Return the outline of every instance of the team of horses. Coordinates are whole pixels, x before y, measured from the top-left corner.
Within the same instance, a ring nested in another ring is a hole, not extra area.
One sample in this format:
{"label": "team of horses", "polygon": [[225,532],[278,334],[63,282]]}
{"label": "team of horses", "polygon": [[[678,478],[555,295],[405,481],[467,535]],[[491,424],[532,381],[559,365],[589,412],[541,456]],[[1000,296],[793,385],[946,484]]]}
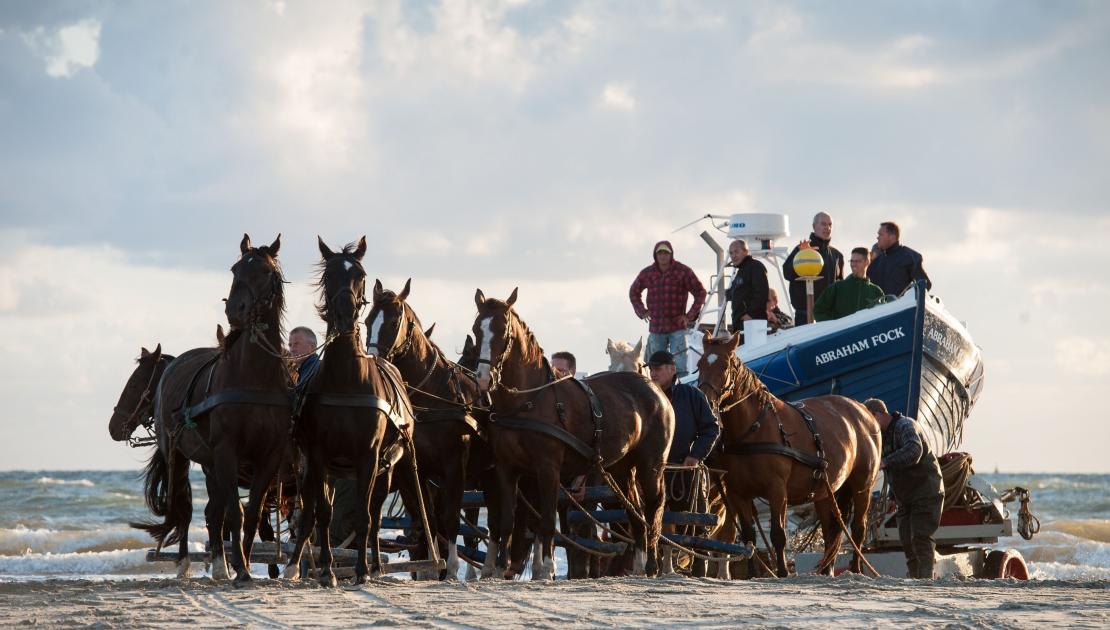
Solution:
{"label": "team of horses", "polygon": [[[126,442],[141,425],[153,433],[156,445],[145,472],[145,499],[156,520],[132,524],[149,533],[159,546],[178,544],[179,576],[189,570],[188,532],[192,517],[190,463],[202,466],[209,497],[205,512],[214,579],[229,578],[228,561],[238,583],[250,580],[249,559],[255,534],[273,540],[267,511],[288,509],[300,495],[300,517],[285,577],[299,578],[303,549],[314,535],[320,548],[319,582],[335,586],[328,526],[333,512],[330,480],[355,479],[355,580],[361,582],[383,571],[378,536],[385,495],[397,490],[422,539],[418,552],[435,560],[440,579],[458,576],[457,541],[464,490],[483,490],[488,514],[488,541],[482,577],[518,575],[524,530],[535,532],[533,579],[552,579],[560,488],[584,476],[607,483],[628,511],[633,572],[654,575],[671,566],[660,546],[666,460],[674,432],[675,413],[665,393],[641,372],[640,347],[608,342],[613,369],[581,380],[555,374],[533,333],[516,310],[517,289],[504,301],[475,292],[476,317],[461,360],[452,362],[436,344],[409,302],[411,281],[398,293],[375,282],[367,301],[366,237],[335,252],[319,238],[318,311],[327,328],[317,370],[299,381],[284,343],[284,278],[278,260],[280,238],[257,248],[244,234],[225,307],[229,333],[217,327],[217,344],[171,356],[144,348],[108,423],[112,439]],[[814,502],[827,546],[820,572],[829,573],[841,542],[842,517],[851,521],[851,539],[860,546],[880,453],[878,424],[860,404],[840,396],[821,396],[795,406],[776,399],[736,355],[738,337],[714,338],[706,332],[696,381],[719,416],[724,431],[712,463],[726,471],[717,489],[730,524],[738,523],[742,541],[754,545],[754,499],[769,502],[776,574],[787,575],[785,521],[787,505]],[[239,497],[240,487],[250,489],[245,508]]]}

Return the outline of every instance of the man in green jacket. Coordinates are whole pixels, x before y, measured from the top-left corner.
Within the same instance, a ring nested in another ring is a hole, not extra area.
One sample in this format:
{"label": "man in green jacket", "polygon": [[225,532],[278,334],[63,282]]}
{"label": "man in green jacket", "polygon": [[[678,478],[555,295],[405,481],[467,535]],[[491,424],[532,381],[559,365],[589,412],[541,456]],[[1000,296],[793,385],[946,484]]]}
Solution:
{"label": "man in green jacket", "polygon": [[870,281],[867,276],[867,270],[869,263],[869,253],[866,248],[858,247],[852,250],[850,258],[851,275],[843,280],[835,282],[821,293],[814,307],[814,317],[817,322],[841,318],[876,304],[884,295],[882,289]]}

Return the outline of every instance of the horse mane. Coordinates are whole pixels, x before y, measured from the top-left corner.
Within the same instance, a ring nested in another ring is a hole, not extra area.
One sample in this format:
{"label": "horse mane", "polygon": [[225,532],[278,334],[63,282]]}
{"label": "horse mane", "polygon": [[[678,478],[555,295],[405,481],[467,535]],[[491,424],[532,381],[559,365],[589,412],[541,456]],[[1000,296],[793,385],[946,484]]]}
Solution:
{"label": "horse mane", "polygon": [[754,371],[748,367],[741,361],[737,359],[738,372],[737,377],[737,384],[741,392],[741,396],[747,396],[754,393],[758,398],[761,405],[766,403],[773,396],[767,387]]}
{"label": "horse mane", "polygon": [[[324,282],[324,275],[328,265],[335,257],[329,259],[321,259],[314,264],[317,275],[314,284],[316,288],[317,298],[317,302],[315,307],[319,316],[327,322],[327,309],[326,288]],[[357,242],[349,242],[343,246],[341,250],[335,253],[336,256],[341,256],[350,258],[353,263],[357,264],[361,267],[361,262],[353,259],[353,255],[358,246]]]}
{"label": "horse mane", "polygon": [[522,328],[524,335],[524,340],[521,344],[521,348],[525,361],[538,361],[544,358],[543,350],[528,326],[518,314],[513,310],[511,306],[503,302],[497,301],[506,306],[507,313],[511,315],[511,320],[516,322]]}
{"label": "horse mane", "polygon": [[621,340],[613,342],[612,346],[614,351],[620,354],[629,354],[634,350],[634,346],[629,342]]}

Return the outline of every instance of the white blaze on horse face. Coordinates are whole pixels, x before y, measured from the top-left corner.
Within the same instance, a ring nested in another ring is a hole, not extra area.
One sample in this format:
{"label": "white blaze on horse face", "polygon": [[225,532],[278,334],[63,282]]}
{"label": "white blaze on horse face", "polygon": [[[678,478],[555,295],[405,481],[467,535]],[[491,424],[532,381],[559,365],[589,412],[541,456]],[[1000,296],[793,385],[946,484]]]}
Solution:
{"label": "white blaze on horse face", "polygon": [[712,365],[719,359],[718,355],[714,354],[709,354],[705,357],[708,365]]}
{"label": "white blaze on horse face", "polygon": [[373,348],[375,355],[379,350],[377,346],[381,327],[384,322],[384,312],[379,311],[371,325],[367,347],[368,349]]}
{"label": "white blaze on horse face", "polygon": [[481,332],[481,343],[480,347],[479,358],[486,362],[479,364],[477,372],[480,379],[485,379],[489,377],[491,367],[489,363],[491,359],[491,348],[492,332],[491,325],[492,317],[487,317],[480,321],[479,327]]}
{"label": "white blaze on horse face", "polygon": [[353,264],[349,261],[344,260],[346,261],[343,261],[344,270],[346,271],[350,271],[350,270],[353,266]]}

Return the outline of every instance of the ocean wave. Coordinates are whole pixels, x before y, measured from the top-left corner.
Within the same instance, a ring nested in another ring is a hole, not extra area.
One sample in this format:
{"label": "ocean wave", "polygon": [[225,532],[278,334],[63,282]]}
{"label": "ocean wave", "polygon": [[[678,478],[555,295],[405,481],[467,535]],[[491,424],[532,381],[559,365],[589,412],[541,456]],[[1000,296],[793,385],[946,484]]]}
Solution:
{"label": "ocean wave", "polygon": [[78,486],[87,487],[93,487],[96,485],[93,481],[86,479],[82,479],[68,480],[45,476],[35,479],[33,482],[38,484],[49,485]]}
{"label": "ocean wave", "polygon": [[[153,543],[146,533],[127,527],[87,530],[58,530],[46,528],[29,528],[19,524],[14,528],[0,528],[0,557],[36,553],[52,553],[57,554],[99,552],[152,548]],[[207,539],[207,532],[203,529],[195,528],[190,530],[190,541],[202,541]]]}
{"label": "ocean wave", "polygon": [[1110,519],[1063,519],[1044,524],[1041,532],[1055,531],[1062,532],[1079,538],[1106,543],[1110,543]]}
{"label": "ocean wave", "polygon": [[130,573],[150,566],[146,561],[146,550],[136,549],[93,552],[89,553],[32,553],[16,556],[0,556],[0,575],[92,574],[96,575],[107,574]]}
{"label": "ocean wave", "polygon": [[1089,567],[1096,570],[1110,571],[1110,544],[1079,537],[1061,531],[1043,530],[1030,541],[1017,538],[1011,538],[1000,540],[996,547],[1003,548],[1014,548],[1021,552],[1027,563],[1041,565],[1051,565],[1058,564]]}
{"label": "ocean wave", "polygon": [[1096,581],[1105,581],[1110,580],[1110,568],[1054,562],[1029,564],[1030,578],[1036,580]]}

